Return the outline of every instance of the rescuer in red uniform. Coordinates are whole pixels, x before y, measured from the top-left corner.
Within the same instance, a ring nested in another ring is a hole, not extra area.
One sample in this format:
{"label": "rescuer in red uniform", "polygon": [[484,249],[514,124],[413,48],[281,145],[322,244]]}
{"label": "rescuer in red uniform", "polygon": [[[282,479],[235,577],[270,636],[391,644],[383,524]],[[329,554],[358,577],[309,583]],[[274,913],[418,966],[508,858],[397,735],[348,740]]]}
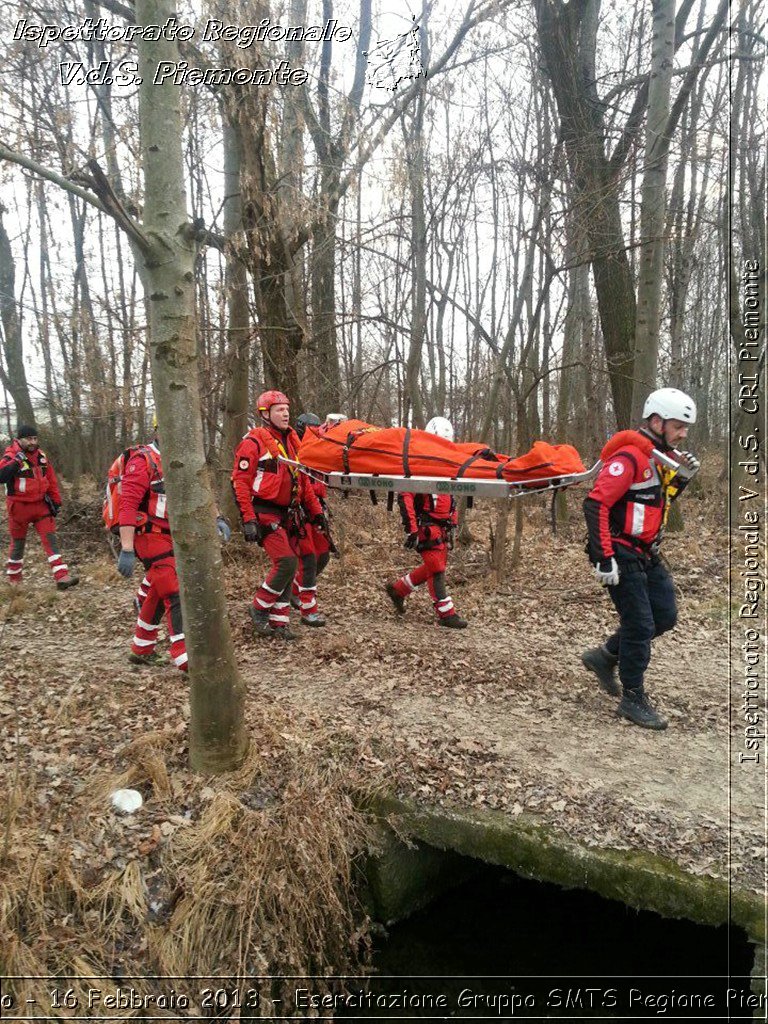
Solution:
{"label": "rescuer in red uniform", "polygon": [[70,573],[59,552],[55,518],[61,508],[62,500],[55,473],[45,453],[39,448],[37,430],[34,426],[22,425],[18,430],[16,438],[6,449],[0,460],[0,483],[5,484],[10,542],[6,571],[8,582],[13,585],[21,584],[26,537],[30,525],[37,530],[58,590],[65,590],[79,583],[78,577]]}
{"label": "rescuer in red uniform", "polygon": [[[328,564],[330,557],[330,538],[328,532],[320,530],[308,521],[305,526],[307,540],[311,546],[306,544],[299,550],[298,567],[292,585],[291,603],[301,614],[301,623],[308,626],[320,627],[325,625],[327,619],[319,612],[317,596],[317,580]],[[320,427],[322,421],[313,413],[302,413],[296,420],[296,432],[299,440],[303,439],[307,426]],[[321,482],[308,477],[309,484],[318,500],[324,515],[328,518],[327,487]]]}
{"label": "rescuer in red uniform", "polygon": [[256,408],[262,423],[247,433],[235,451],[232,483],[242,518],[245,541],[261,545],[272,561],[271,571],[256,592],[249,610],[257,634],[291,640],[296,637],[289,627],[291,586],[297,569],[299,556],[313,550],[306,528],[307,522],[322,531],[327,530],[327,523],[321,506],[305,475],[279,461],[280,457],[295,459],[299,444],[298,436],[290,426],[289,400],[283,393],[270,389],[259,396]]}
{"label": "rescuer in red uniform", "polygon": [[[417,550],[421,557],[422,564],[396,581],[387,583],[385,588],[398,614],[405,614],[405,600],[417,587],[426,582],[435,608],[438,624],[448,628],[464,628],[469,624],[456,613],[451,597],[447,593],[445,578],[449,548],[452,544],[452,534],[457,522],[457,511],[453,496],[444,494],[421,494],[403,493],[397,497],[407,538],[404,547]],[[434,417],[426,426],[426,431],[453,442],[454,434],[452,423],[444,417]]]}
{"label": "rescuer in red uniform", "polygon": [[[678,389],[666,388],[652,392],[644,404],[643,425],[639,431],[622,431],[609,440],[601,454],[604,465],[583,505],[588,529],[588,553],[597,579],[606,587],[619,615],[620,627],[599,647],[583,653],[582,663],[597,676],[602,688],[612,696],[622,696],[616,713],[641,727],[660,730],[668,725],[649,702],[644,690],[644,675],[650,660],[651,640],[674,627],[678,618],[672,578],[660,559],[658,551],[670,505],[701,467],[693,453],[675,451],[677,445],[686,439],[688,428],[696,422],[696,406],[691,398]],[[672,459],[675,465],[670,468],[654,453],[654,449]],[[617,665],[621,688],[616,678]]]}
{"label": "rescuer in red uniform", "polygon": [[[146,665],[163,664],[163,658],[155,651],[160,623],[165,612],[169,639],[171,662],[183,671],[189,670],[182,619],[179,586],[168,514],[160,450],[155,436],[153,443],[134,447],[126,463],[121,485],[119,519],[121,549],[117,569],[126,579],[132,576],[137,555],[143,564],[146,574],[140,592],[149,584],[140,606],[129,659],[133,664]],[[217,517],[217,531],[226,543],[232,532],[222,516]]]}

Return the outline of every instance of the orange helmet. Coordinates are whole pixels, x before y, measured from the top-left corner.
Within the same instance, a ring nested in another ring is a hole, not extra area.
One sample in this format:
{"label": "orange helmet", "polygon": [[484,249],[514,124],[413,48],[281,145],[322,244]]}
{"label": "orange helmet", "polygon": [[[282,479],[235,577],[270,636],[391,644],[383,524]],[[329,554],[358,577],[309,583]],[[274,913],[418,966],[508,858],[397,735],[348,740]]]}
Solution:
{"label": "orange helmet", "polygon": [[282,392],[275,390],[268,390],[259,395],[256,404],[257,412],[264,418],[268,418],[270,410],[272,406],[281,404],[290,405],[288,397]]}

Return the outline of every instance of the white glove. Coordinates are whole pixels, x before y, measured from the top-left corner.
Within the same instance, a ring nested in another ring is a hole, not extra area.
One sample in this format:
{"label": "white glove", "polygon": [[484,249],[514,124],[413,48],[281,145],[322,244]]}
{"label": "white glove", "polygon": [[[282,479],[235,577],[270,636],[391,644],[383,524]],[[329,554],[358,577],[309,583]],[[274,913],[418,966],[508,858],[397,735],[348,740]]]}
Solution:
{"label": "white glove", "polygon": [[679,465],[677,473],[683,480],[689,480],[693,478],[699,470],[701,465],[700,461],[693,453],[683,450],[680,454],[683,460]]}
{"label": "white glove", "polygon": [[593,571],[596,579],[604,586],[616,586],[619,582],[619,569],[615,557],[609,560],[605,560],[598,563],[593,566]]}

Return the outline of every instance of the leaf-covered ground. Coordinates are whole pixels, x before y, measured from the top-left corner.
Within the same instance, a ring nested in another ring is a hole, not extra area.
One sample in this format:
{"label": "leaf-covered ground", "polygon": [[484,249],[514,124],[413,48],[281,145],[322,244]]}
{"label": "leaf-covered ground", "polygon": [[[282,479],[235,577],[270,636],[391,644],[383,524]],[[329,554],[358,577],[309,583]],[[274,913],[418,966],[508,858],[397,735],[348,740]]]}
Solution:
{"label": "leaf-covered ground", "polygon": [[[294,627],[301,634],[293,645],[251,636],[246,605],[266,567],[265,555],[234,540],[225,554],[231,616],[258,755],[266,767],[290,743],[313,742],[330,757],[340,748],[354,759],[355,785],[384,778],[390,789],[425,803],[501,809],[512,816],[533,812],[586,844],[647,850],[672,857],[690,872],[732,877],[739,887],[761,890],[763,870],[760,768],[738,769],[729,753],[726,538],[709,501],[693,496],[687,500],[685,532],[669,535],[665,545],[681,598],[679,628],[656,643],[647,687],[671,724],[663,734],[641,730],[617,719],[614,705],[580,664],[579,653],[603,639],[613,622],[612,605],[589,574],[583,548],[579,493],[569,497],[572,521],[553,538],[540,498],[527,503],[520,563],[498,582],[490,569],[487,538],[495,511],[489,504],[470,513],[473,543],[452,553],[448,588],[471,627],[461,632],[437,628],[426,592],[411,597],[406,617],[397,618],[382,588],[387,579],[415,564],[416,554],[403,550],[398,518],[360,496],[332,501],[341,560],[332,560],[320,586],[320,605],[329,622],[323,630]],[[136,669],[128,664],[133,587],[118,576],[97,528],[76,517],[62,525],[65,554],[81,573],[81,586],[64,594],[55,593],[33,539],[22,595],[3,590],[0,756],[8,799],[3,827],[7,852],[24,806],[37,806],[36,840],[43,849],[67,836],[73,862],[99,873],[148,857],[193,820],[215,790],[185,769],[186,678],[173,669]],[[137,818],[116,821],[107,804],[105,780],[120,780],[147,734],[160,735],[174,762],[157,805],[151,798]],[[73,835],[71,821],[86,808],[92,828]],[[730,733],[735,748],[744,738],[736,716]]]}

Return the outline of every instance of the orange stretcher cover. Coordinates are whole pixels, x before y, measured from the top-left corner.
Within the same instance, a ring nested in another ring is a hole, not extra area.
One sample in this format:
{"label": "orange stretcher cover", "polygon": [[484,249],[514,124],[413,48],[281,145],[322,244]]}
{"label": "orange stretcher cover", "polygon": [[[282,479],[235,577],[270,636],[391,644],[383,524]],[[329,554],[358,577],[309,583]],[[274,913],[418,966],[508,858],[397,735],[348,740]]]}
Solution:
{"label": "orange stretcher cover", "polygon": [[510,481],[550,478],[586,472],[576,448],[566,444],[554,445],[537,440],[529,452],[517,458],[492,453],[487,447],[479,443],[454,443],[421,430],[399,427],[383,429],[358,420],[347,420],[322,433],[308,426],[298,452],[298,460],[308,468],[326,472],[355,473],[400,476],[496,479]]}

